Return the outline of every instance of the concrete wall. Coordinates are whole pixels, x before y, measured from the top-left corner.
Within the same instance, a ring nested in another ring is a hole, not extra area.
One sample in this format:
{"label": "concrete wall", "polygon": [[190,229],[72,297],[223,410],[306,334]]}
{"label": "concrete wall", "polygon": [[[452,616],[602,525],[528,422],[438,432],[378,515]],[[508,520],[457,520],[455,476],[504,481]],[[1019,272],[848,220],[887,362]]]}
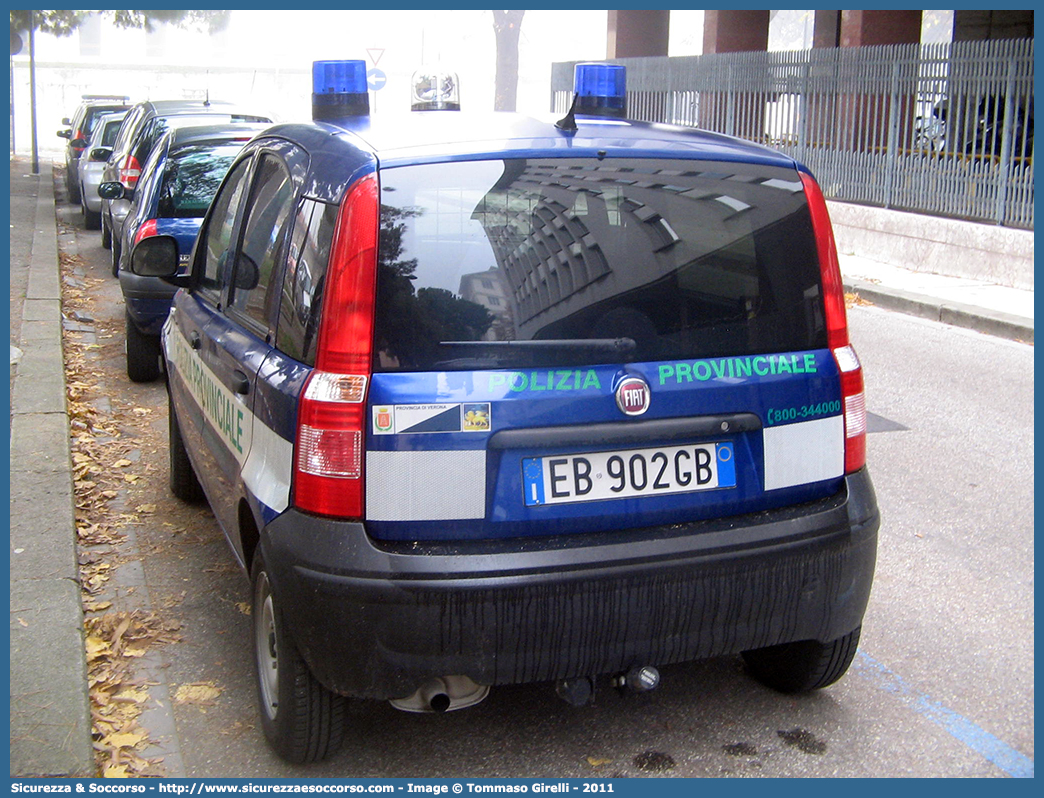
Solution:
{"label": "concrete wall", "polygon": [[1032,290],[1034,286],[1033,251],[1033,232],[1003,227],[837,202],[828,202],[829,209],[839,251],[884,263],[924,272],[977,279],[1001,285]]}

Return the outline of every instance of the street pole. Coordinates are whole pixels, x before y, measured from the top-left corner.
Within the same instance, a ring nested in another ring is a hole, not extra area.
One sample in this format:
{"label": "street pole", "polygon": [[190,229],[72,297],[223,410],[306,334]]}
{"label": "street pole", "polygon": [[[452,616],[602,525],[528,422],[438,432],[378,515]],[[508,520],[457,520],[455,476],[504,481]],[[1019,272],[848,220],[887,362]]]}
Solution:
{"label": "street pole", "polygon": [[30,89],[31,113],[32,159],[32,173],[37,176],[40,172],[39,165],[37,134],[36,82],[35,63],[35,12],[30,9],[30,28],[29,32],[30,52]]}
{"label": "street pole", "polygon": [[13,54],[10,61],[10,126],[11,148],[11,154],[15,156],[16,152],[15,135],[16,131],[15,116],[14,69]]}

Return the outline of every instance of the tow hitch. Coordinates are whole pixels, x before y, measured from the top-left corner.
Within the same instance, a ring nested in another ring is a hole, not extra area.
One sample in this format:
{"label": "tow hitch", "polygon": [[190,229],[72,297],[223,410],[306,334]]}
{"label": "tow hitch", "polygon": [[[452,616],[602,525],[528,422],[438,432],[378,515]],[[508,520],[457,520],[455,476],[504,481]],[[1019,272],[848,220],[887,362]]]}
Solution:
{"label": "tow hitch", "polygon": [[[624,673],[611,677],[611,685],[621,693],[641,693],[653,690],[661,683],[658,670],[652,666],[646,665],[635,667]],[[558,696],[574,707],[582,707],[593,701],[595,690],[595,677],[574,677],[556,682],[555,689]]]}

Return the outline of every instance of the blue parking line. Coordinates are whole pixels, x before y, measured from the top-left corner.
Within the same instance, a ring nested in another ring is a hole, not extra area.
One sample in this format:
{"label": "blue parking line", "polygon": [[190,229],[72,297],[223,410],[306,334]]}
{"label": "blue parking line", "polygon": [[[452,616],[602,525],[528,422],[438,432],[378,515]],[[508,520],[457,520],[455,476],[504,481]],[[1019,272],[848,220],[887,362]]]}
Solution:
{"label": "blue parking line", "polygon": [[1009,776],[1015,778],[1034,778],[1034,761],[1013,748],[958,713],[945,707],[906,684],[902,678],[878,661],[859,650],[854,666],[856,672],[867,677],[879,687],[896,696],[906,705],[938,725],[958,740],[981,755]]}

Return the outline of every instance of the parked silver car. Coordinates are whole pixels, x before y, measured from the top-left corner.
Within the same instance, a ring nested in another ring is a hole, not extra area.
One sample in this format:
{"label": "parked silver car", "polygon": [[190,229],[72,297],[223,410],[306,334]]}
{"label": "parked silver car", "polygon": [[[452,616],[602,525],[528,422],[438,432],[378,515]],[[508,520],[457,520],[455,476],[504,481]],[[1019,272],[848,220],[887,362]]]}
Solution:
{"label": "parked silver car", "polygon": [[80,190],[80,203],[86,229],[100,229],[102,202],[97,190],[101,182],[105,164],[110,156],[126,111],[103,115],[98,119],[83,155],[78,159],[77,166]]}
{"label": "parked silver car", "polygon": [[68,127],[57,131],[57,136],[68,140],[65,155],[67,188],[71,202],[76,203],[80,201],[80,190],[77,166],[79,158],[88,144],[88,140],[100,115],[127,110],[130,106],[129,97],[121,95],[91,95],[82,95],[82,101],[71,117],[63,118],[62,123]]}

